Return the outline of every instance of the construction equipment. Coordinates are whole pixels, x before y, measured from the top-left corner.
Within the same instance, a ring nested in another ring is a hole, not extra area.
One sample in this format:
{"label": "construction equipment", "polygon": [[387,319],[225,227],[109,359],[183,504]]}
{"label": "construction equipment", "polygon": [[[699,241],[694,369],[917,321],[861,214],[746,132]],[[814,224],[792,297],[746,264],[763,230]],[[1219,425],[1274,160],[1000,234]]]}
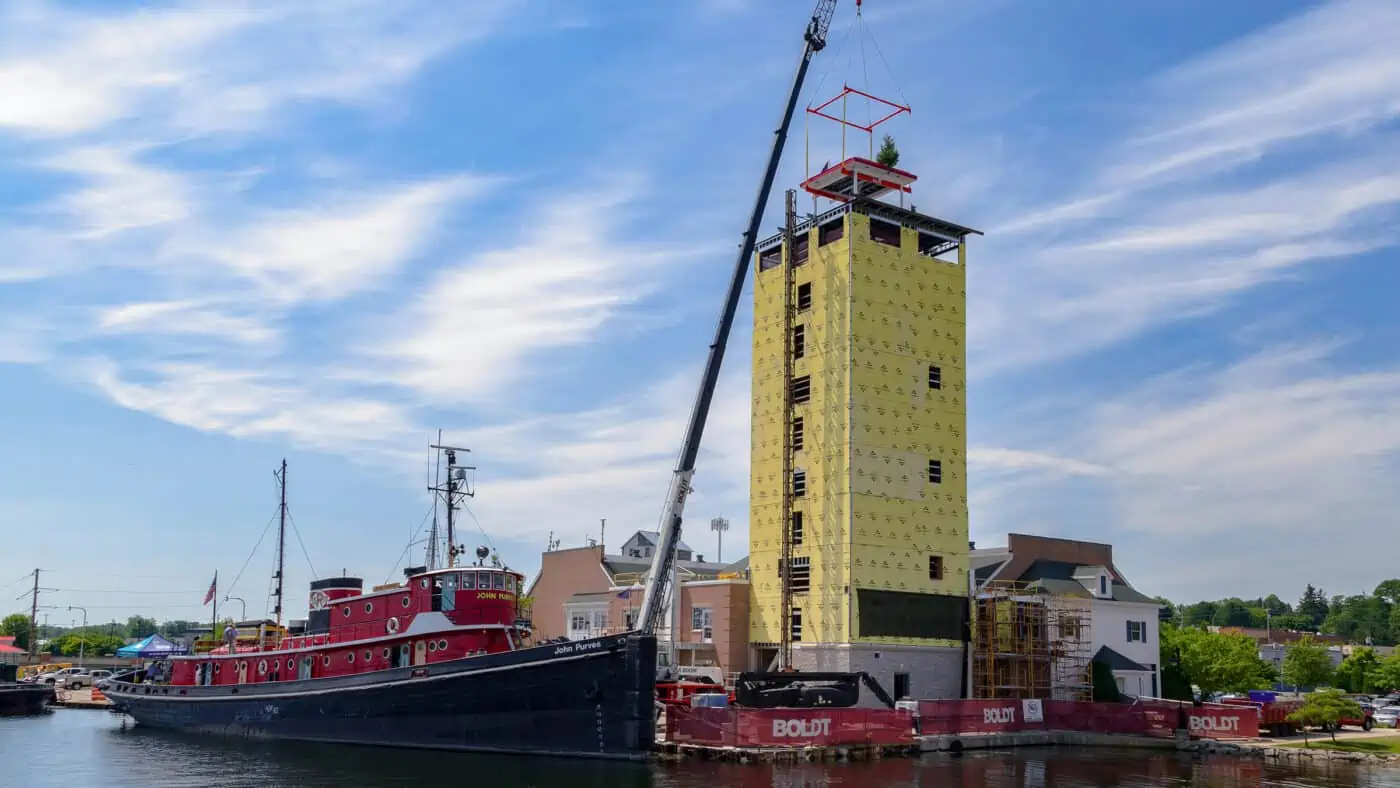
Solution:
{"label": "construction equipment", "polygon": [[671,578],[675,549],[681,530],[685,503],[690,491],[698,451],[719,377],[724,355],[768,200],[786,142],[792,119],[814,54],[824,49],[837,0],[818,0],[804,33],[804,48],[773,142],[772,147],[741,244],[714,339],[710,347],[697,398],[693,407],[659,527],[659,542],[656,546],[639,617],[639,630],[645,634],[654,636],[661,620],[667,583]]}
{"label": "construction equipment", "polygon": [[749,672],[740,674],[735,689],[735,704],[755,708],[771,708],[850,707],[858,704],[860,687],[862,683],[885,707],[895,709],[895,702],[874,678],[865,673],[805,673],[791,671],[787,672]]}

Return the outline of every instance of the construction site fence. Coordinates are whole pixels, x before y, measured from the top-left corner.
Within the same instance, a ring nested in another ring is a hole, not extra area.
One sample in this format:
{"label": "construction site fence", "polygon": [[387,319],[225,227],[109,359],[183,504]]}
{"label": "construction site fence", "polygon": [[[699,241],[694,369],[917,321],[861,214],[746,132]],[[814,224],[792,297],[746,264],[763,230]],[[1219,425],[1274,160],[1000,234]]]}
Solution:
{"label": "construction site fence", "polygon": [[1196,738],[1253,738],[1259,735],[1258,710],[1254,708],[1208,704],[1197,705],[1156,699],[1142,699],[1129,704],[1050,700],[988,700],[924,700],[918,702],[918,724],[920,733],[927,735],[988,734],[1028,731],[1067,731],[1171,738],[1179,728]]}
{"label": "construction site fence", "polygon": [[761,748],[768,747],[845,746],[865,745],[888,746],[911,745],[915,742],[913,712],[904,710],[843,708],[835,709],[776,709],[677,707],[667,710],[666,737],[669,742],[719,747]]}

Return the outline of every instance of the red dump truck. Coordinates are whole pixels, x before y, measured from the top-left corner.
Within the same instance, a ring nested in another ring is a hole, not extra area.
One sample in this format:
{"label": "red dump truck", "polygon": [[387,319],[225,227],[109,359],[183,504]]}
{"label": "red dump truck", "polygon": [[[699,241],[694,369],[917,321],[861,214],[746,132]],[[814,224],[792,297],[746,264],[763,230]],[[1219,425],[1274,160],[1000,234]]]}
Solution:
{"label": "red dump truck", "polygon": [[[1305,701],[1301,698],[1289,698],[1279,697],[1273,693],[1262,693],[1251,697],[1228,698],[1222,699],[1221,703],[1228,705],[1253,706],[1259,708],[1259,727],[1261,734],[1273,736],[1289,736],[1301,732],[1302,726],[1287,719],[1289,714],[1302,707]],[[1371,730],[1374,724],[1372,716],[1373,708],[1367,704],[1361,704],[1363,714],[1361,719],[1344,719],[1339,722],[1339,727],[1357,727],[1367,731]]]}

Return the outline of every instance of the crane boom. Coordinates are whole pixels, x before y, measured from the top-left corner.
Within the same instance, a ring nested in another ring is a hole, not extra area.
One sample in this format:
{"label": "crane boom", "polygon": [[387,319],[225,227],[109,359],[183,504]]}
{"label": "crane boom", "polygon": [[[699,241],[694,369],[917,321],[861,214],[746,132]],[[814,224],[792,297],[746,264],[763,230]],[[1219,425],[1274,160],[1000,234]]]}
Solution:
{"label": "crane boom", "polygon": [[661,617],[665,588],[673,568],[674,550],[680,535],[685,502],[690,491],[697,455],[718,380],[726,348],[763,217],[787,138],[791,122],[813,55],[824,48],[837,0],[818,0],[804,34],[804,49],[788,95],[746,229],[743,234],[737,259],[691,415],[659,528],[659,536],[643,598],[639,627],[642,633],[650,635],[655,633]]}

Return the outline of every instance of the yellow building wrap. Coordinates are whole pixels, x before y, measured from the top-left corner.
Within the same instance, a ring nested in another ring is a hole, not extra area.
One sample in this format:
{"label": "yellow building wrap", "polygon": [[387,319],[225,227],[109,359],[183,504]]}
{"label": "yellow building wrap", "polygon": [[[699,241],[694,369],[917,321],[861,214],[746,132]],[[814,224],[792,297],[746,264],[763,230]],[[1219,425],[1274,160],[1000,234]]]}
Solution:
{"label": "yellow building wrap", "polygon": [[[791,507],[801,518],[800,534],[794,530],[793,558],[810,566],[809,586],[793,594],[795,647],[816,644],[962,645],[967,622],[968,564],[966,349],[966,236],[975,231],[890,205],[859,200],[799,224],[793,286],[804,353],[793,361],[793,380],[784,380],[783,250],[780,237],[760,244],[755,267],[752,392],[752,437],[750,511],[751,642],[760,647],[780,641],[782,587],[779,571],[784,527],[782,520],[782,474],[783,433],[801,419],[801,449],[795,453],[794,468],[806,485]],[[784,386],[795,384],[810,393],[784,417]]]}

